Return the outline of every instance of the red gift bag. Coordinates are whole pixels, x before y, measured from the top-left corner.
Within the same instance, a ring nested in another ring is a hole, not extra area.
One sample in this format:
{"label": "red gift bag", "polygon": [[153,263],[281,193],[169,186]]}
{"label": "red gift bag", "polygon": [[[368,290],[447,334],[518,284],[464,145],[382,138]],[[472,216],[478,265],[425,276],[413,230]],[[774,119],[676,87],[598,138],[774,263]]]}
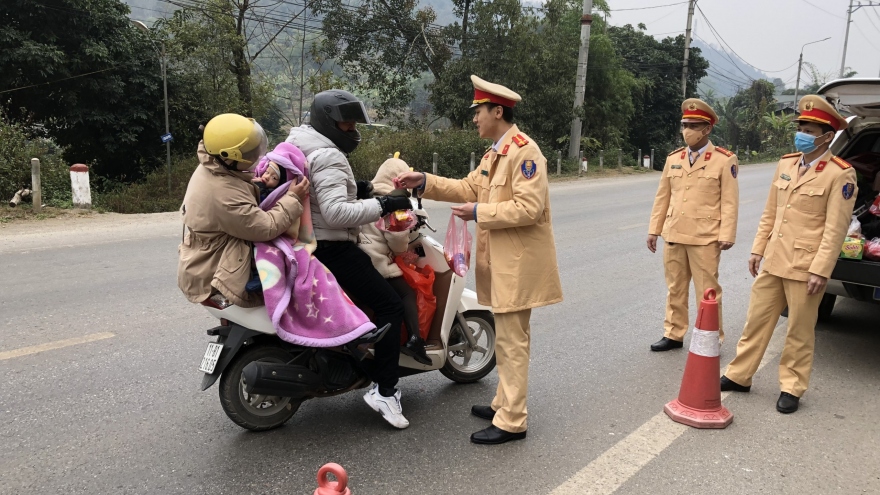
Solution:
{"label": "red gift bag", "polygon": [[[435,279],[435,274],[433,269],[429,266],[419,267],[412,263],[407,263],[402,255],[395,256],[395,262],[402,271],[404,279],[408,284],[416,293],[416,299],[418,308],[419,322],[419,334],[422,339],[426,339],[430,330],[437,305],[436,298],[433,293],[433,286]],[[405,329],[402,333],[402,342],[406,342],[407,338]]]}

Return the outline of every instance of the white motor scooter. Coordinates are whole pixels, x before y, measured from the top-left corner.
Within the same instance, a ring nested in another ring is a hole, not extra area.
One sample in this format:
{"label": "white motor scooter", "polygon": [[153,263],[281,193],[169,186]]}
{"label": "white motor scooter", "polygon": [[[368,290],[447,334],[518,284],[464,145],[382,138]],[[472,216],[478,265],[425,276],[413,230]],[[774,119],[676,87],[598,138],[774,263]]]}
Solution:
{"label": "white motor scooter", "polygon": [[[370,382],[358,361],[372,358],[370,345],[384,336],[385,329],[378,329],[353,342],[337,348],[304,347],[285,342],[277,336],[265,307],[243,308],[233,305],[221,295],[215,295],[202,303],[211,314],[220,320],[220,326],[207,330],[207,335],[217,337],[215,342],[209,343],[199,369],[203,373],[202,390],[207,390],[219,377],[219,393],[221,405],[228,417],[241,427],[255,431],[269,430],[281,426],[294,415],[304,400],[337,395],[368,386]],[[426,351],[433,364],[424,365],[401,353],[399,363],[401,376],[437,370],[452,381],[466,383],[480,380],[495,367],[495,325],[491,308],[478,304],[476,294],[465,287],[465,279],[456,275],[447,265],[442,244],[420,232],[409,248],[419,255],[418,266],[430,265],[435,273],[434,294],[437,300],[437,309],[426,342]],[[417,230],[425,227],[436,232],[427,222],[427,216],[419,199],[415,213],[418,219]]]}

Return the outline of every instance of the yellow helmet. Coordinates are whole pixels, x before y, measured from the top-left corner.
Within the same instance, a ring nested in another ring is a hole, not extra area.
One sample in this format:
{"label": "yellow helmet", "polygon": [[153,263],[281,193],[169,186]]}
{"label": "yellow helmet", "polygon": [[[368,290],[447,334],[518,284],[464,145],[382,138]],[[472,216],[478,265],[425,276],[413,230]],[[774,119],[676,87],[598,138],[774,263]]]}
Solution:
{"label": "yellow helmet", "polygon": [[224,159],[250,165],[254,163],[267,152],[268,139],[262,127],[253,119],[236,114],[228,113],[214,116],[204,128],[203,139],[205,148],[208,154]]}

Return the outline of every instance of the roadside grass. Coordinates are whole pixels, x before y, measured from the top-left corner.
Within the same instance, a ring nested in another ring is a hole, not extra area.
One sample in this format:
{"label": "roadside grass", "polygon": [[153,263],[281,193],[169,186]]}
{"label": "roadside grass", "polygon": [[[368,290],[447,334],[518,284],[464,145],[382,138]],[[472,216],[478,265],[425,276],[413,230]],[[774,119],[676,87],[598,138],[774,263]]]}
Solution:
{"label": "roadside grass", "polygon": [[39,213],[35,212],[31,204],[21,204],[14,208],[7,205],[0,205],[0,224],[4,224],[22,221],[37,221],[61,217],[86,217],[104,213],[104,209],[95,209],[91,210],[44,206]]}
{"label": "roadside grass", "polygon": [[178,210],[182,204],[187,185],[192,174],[198,164],[196,156],[187,156],[173,157],[170,178],[170,189],[168,169],[163,166],[149,173],[139,182],[126,184],[122,183],[106,185],[103,192],[95,194],[95,206],[106,211],[131,214],[138,213],[158,213]]}

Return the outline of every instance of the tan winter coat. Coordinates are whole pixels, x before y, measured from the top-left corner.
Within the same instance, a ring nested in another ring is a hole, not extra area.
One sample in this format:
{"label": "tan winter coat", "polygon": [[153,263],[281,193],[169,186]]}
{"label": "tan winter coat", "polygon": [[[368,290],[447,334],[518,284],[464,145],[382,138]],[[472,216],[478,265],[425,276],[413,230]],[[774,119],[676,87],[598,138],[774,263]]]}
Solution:
{"label": "tan winter coat", "polygon": [[563,300],[552,225],[546,161],[538,146],[514,126],[499,143],[498,152],[490,151],[484,155],[478,168],[461,180],[448,179],[426,174],[424,197],[449,202],[477,202],[476,278],[478,301],[482,304],[491,306],[496,313],[508,313],[557,303]]}
{"label": "tan winter coat", "polygon": [[793,153],[782,157],[777,167],[751,252],[765,257],[762,270],[779,277],[793,280],[808,281],[811,273],[828,279],[835,266],[850,223],[857,193],[855,171],[847,162],[828,152],[798,180],[798,172],[802,153]]}
{"label": "tan winter coat", "polygon": [[235,304],[244,307],[260,306],[263,302],[261,297],[245,291],[245,286],[250,277],[252,254],[252,243],[272,240],[287,230],[295,220],[300,218],[303,208],[296,197],[283,195],[273,209],[267,212],[260,209],[258,188],[251,182],[252,174],[229,170],[205,152],[201,142],[198,148],[199,165],[190,179],[181,209],[184,228],[183,240],[179,247],[178,286],[190,302],[199,303],[208,298],[214,288]]}
{"label": "tan winter coat", "polygon": [[738,161],[736,155],[725,149],[716,147],[710,142],[705,150],[691,167],[686,148],[681,148],[668,155],[653,206],[649,228],[649,234],[662,236],[666,242],[694,245],[707,245],[717,241],[735,242],[738,215],[739,195],[737,179],[738,171]]}
{"label": "tan winter coat", "polygon": [[[394,261],[394,256],[406,251],[410,241],[410,232],[393,232],[381,231],[375,225],[375,221],[362,226],[359,238],[359,247],[369,255],[376,270],[385,278],[395,278],[403,275],[399,267]],[[392,179],[411,169],[403,160],[391,158],[385,161],[379,168],[375,177],[372,181],[374,196],[380,196],[388,195],[395,191]]]}

